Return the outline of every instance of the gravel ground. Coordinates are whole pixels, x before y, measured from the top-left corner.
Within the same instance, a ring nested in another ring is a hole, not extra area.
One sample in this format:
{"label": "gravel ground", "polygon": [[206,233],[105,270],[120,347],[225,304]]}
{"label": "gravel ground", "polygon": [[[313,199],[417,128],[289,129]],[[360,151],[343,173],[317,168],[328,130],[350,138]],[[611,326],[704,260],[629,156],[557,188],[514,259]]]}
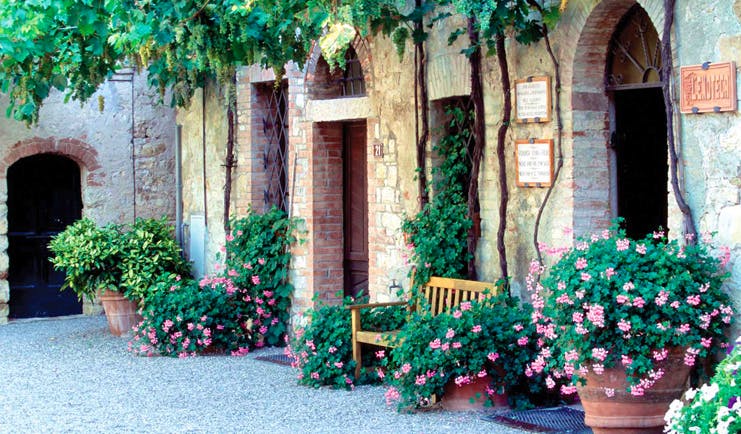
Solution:
{"label": "gravel ground", "polygon": [[483,413],[453,413],[436,410],[401,415],[385,405],[382,387],[362,386],[351,392],[309,388],[295,384],[295,370],[277,364],[255,360],[256,356],[280,352],[278,348],[257,351],[245,357],[212,356],[183,359],[160,357],[136,357],[127,352],[127,339],[109,335],[104,316],[14,322],[0,327],[0,433],[90,432],[211,433],[480,433],[523,433],[482,419]]}

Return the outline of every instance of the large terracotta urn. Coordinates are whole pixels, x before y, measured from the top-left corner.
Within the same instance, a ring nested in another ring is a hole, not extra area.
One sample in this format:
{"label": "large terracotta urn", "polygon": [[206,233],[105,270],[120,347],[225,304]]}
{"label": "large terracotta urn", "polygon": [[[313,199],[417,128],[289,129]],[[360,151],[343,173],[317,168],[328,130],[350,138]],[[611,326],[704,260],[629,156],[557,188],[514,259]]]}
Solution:
{"label": "large terracotta urn", "polygon": [[506,394],[496,394],[489,397],[486,390],[491,382],[491,377],[487,375],[483,377],[476,377],[469,383],[458,386],[452,379],[445,385],[444,393],[441,399],[441,404],[444,409],[451,411],[473,411],[482,410],[487,407],[503,407],[507,406],[507,398]]}
{"label": "large terracotta urn", "polygon": [[[585,424],[591,428],[595,434],[634,434],[663,433],[664,416],[673,400],[680,398],[684,391],[687,379],[691,368],[684,364],[684,350],[675,348],[662,363],[656,363],[657,368],[663,369],[665,375],[641,396],[635,396],[627,391],[628,384],[625,371],[622,366],[605,369],[601,376],[591,372],[587,375],[585,385],[577,386],[578,394],[585,411]],[[614,396],[608,396],[608,392],[614,391]]]}
{"label": "large terracotta urn", "polygon": [[111,333],[116,336],[121,336],[128,332],[143,319],[139,314],[137,305],[132,301],[125,298],[120,292],[108,290],[103,290],[99,297],[103,307]]}

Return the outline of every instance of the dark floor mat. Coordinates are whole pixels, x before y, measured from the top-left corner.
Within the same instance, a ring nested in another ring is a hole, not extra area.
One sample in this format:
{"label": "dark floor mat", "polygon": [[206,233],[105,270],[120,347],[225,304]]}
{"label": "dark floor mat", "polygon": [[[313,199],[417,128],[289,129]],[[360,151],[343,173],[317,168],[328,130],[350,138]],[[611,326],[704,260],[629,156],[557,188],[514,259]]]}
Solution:
{"label": "dark floor mat", "polygon": [[507,413],[494,415],[486,417],[486,419],[496,423],[516,428],[528,430],[533,432],[550,433],[588,434],[592,432],[588,427],[584,425],[584,412],[579,410],[568,407],[560,407],[556,408],[540,409],[517,411],[512,411]]}
{"label": "dark floor mat", "polygon": [[264,361],[286,366],[290,366],[294,360],[293,358],[283,354],[276,354],[272,355],[258,356],[254,358],[257,360]]}

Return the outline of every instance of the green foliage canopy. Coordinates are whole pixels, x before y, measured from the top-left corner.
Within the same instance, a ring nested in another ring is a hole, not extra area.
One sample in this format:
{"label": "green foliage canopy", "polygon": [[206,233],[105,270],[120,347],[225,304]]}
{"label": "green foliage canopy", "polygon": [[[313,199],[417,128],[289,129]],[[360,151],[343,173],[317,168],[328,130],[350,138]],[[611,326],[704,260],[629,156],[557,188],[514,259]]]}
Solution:
{"label": "green foliage canopy", "polygon": [[65,97],[84,100],[90,97],[98,87],[115,68],[122,56],[107,41],[111,33],[108,17],[121,13],[116,1],[75,0],[0,0],[0,90],[11,98],[6,114],[29,123],[37,121],[39,108],[53,87],[65,92]]}
{"label": "green foliage canopy", "polygon": [[[399,0],[33,0],[0,0],[0,90],[11,97],[7,115],[29,123],[37,122],[40,106],[53,88],[63,91],[66,99],[85,100],[118,68],[136,65],[148,67],[150,84],[163,91],[170,87],[173,91],[173,104],[187,106],[194,92],[210,78],[227,85],[239,65],[257,64],[274,69],[280,74],[284,65],[291,61],[301,64],[305,61],[314,41],[318,41],[329,63],[343,66],[345,50],[356,35],[365,36],[378,31],[391,36],[401,55],[409,36],[415,42],[423,41],[427,36],[424,30],[414,29],[412,25],[439,7],[453,4],[457,12],[478,17],[483,40],[491,47],[492,35],[511,24],[520,43],[538,39],[538,18],[533,16],[526,0],[507,1],[497,0],[429,0],[414,8]],[[433,19],[443,19],[450,14],[442,13]]]}
{"label": "green foliage canopy", "polygon": [[11,97],[7,115],[30,124],[38,121],[39,109],[53,87],[64,93],[66,99],[87,100],[118,68],[137,65],[147,67],[149,83],[164,92],[168,87],[174,91],[172,103],[186,107],[196,88],[203,86],[206,79],[214,79],[221,84],[229,84],[238,65],[258,64],[277,70],[279,76],[286,62],[304,63],[314,40],[319,40],[331,62],[342,61],[343,52],[357,32],[367,34],[371,17],[390,16],[392,2],[311,0],[76,0],[0,0],[0,89]]}

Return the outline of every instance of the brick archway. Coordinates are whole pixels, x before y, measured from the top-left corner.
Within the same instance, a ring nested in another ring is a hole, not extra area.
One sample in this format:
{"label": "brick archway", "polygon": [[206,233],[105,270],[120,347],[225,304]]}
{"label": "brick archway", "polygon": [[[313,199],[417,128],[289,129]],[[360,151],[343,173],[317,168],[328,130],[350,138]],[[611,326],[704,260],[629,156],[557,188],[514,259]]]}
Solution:
{"label": "brick archway", "polygon": [[9,151],[0,162],[0,177],[5,178],[9,167],[17,161],[25,157],[40,154],[51,154],[62,155],[71,159],[79,164],[85,176],[83,180],[83,186],[97,186],[101,185],[102,181],[99,171],[102,168],[97,159],[98,155],[97,150],[88,144],[79,140],[71,138],[41,138],[36,137],[18,142],[11,147]]}
{"label": "brick archway", "polygon": [[[323,57],[319,46],[316,42],[313,46],[306,64],[304,77],[308,94],[312,95],[312,90],[320,85],[321,81],[326,78],[327,71],[322,71],[322,66],[327,64]],[[369,95],[373,90],[373,81],[372,58],[369,46],[369,40],[357,36],[350,46],[354,49],[360,63],[366,88],[366,94]]]}
{"label": "brick archway", "polygon": [[[40,154],[52,154],[64,156],[74,161],[80,166],[83,203],[85,196],[85,188],[103,186],[104,173],[98,159],[97,151],[87,143],[71,138],[42,138],[36,137],[20,141],[11,146],[0,161],[0,195],[7,197],[7,174],[9,167],[22,158]],[[7,322],[9,311],[9,286],[8,282],[9,258],[7,250],[8,242],[7,234],[8,226],[7,205],[0,212],[0,244],[5,246],[0,251],[0,324]],[[83,311],[91,311],[87,301]]]}
{"label": "brick archway", "polygon": [[571,15],[563,18],[570,21],[569,26],[574,29],[580,29],[576,38],[569,38],[570,44],[564,51],[572,57],[570,71],[565,71],[565,83],[571,83],[571,104],[573,120],[573,154],[574,208],[573,225],[575,233],[582,234],[593,232],[609,227],[613,214],[611,207],[611,181],[609,148],[610,134],[610,101],[605,89],[605,74],[610,40],[620,20],[637,3],[646,10],[656,29],[663,29],[663,4],[661,0],[603,0],[599,2],[592,0],[582,0],[570,5]]}

